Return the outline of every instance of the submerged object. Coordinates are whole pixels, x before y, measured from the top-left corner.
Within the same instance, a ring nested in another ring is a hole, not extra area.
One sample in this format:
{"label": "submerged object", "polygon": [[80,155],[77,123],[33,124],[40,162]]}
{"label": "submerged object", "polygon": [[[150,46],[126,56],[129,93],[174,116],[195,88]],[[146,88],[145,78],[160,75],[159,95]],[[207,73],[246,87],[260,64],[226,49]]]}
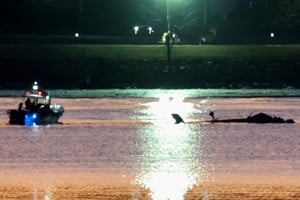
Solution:
{"label": "submerged object", "polygon": [[51,98],[45,90],[39,88],[37,82],[34,82],[31,90],[25,90],[24,96],[25,100],[19,104],[18,109],[7,110],[7,113],[9,117],[9,123],[12,124],[31,126],[36,125],[41,125],[54,124],[58,123],[59,118],[63,115],[64,111],[63,107],[57,104],[51,105]]}
{"label": "submerged object", "polygon": [[184,121],[179,114],[173,113],[172,116],[175,120],[175,124],[184,123],[186,123]]}
{"label": "submerged object", "polygon": [[296,122],[292,119],[290,119],[284,120],[283,118],[275,116],[273,116],[263,113],[259,113],[255,115],[251,116],[249,116],[246,118],[239,118],[225,119],[221,119],[215,118],[214,113],[215,112],[210,112],[209,114],[212,118],[212,120],[208,122],[219,123],[217,122],[224,123],[229,123],[233,122],[240,123],[242,122],[247,123],[294,123]]}

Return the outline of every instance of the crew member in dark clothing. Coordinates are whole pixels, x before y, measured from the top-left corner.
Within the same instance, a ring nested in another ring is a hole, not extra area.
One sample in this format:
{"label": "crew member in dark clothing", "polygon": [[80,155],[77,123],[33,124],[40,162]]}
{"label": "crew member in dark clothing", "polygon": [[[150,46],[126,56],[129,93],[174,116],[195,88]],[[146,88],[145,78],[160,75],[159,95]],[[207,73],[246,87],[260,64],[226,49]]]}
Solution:
{"label": "crew member in dark clothing", "polygon": [[27,110],[31,110],[32,108],[32,104],[30,100],[30,98],[27,98],[25,102],[25,109]]}

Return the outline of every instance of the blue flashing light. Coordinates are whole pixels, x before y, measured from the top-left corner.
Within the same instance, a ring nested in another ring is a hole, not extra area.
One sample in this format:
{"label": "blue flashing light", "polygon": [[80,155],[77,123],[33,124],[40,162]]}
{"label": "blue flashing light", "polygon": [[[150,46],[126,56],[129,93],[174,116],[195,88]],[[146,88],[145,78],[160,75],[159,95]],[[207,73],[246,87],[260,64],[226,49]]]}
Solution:
{"label": "blue flashing light", "polygon": [[40,118],[38,113],[28,113],[26,114],[25,115],[24,124],[27,126],[36,126],[34,125],[38,124]]}

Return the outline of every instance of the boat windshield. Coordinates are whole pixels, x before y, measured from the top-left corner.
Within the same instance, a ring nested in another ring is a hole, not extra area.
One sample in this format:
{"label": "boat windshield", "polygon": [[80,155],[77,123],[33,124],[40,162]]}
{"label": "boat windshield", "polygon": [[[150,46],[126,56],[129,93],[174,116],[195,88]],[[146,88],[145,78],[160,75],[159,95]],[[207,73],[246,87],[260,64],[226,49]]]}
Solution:
{"label": "boat windshield", "polygon": [[[32,104],[36,105],[40,104],[41,105],[50,105],[51,101],[50,97],[48,96],[44,97],[30,96],[26,96],[24,101],[26,102],[27,101],[31,102]],[[26,103],[25,104],[26,106]]]}

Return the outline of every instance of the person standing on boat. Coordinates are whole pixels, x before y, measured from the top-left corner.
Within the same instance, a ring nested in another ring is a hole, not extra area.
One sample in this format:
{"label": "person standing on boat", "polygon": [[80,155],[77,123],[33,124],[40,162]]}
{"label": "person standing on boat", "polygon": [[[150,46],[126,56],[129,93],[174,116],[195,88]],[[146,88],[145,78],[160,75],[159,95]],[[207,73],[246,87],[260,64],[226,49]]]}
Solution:
{"label": "person standing on boat", "polygon": [[23,102],[20,102],[18,108],[19,111],[23,110]]}
{"label": "person standing on boat", "polygon": [[25,109],[27,110],[31,110],[32,108],[32,103],[30,99],[31,98],[27,98],[25,102]]}

